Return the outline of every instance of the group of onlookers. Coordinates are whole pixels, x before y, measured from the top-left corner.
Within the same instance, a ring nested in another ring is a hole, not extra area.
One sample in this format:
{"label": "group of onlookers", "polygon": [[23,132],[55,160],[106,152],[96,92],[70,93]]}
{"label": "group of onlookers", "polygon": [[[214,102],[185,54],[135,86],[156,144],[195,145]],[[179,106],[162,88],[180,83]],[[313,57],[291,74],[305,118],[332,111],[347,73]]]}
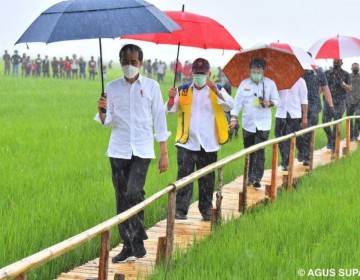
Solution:
{"label": "group of onlookers", "polygon": [[[10,75],[10,71],[12,66],[12,76],[19,76],[19,69],[21,69],[21,76],[26,77],[41,77],[39,76],[50,77],[50,69],[53,78],[61,78],[72,79],[77,78],[82,79],[86,79],[86,67],[88,70],[89,79],[94,79],[97,72],[97,66],[100,64],[95,61],[93,55],[87,63],[81,55],[79,59],[75,53],[70,59],[68,55],[64,58],[66,59],[54,57],[51,61],[46,54],[43,59],[39,53],[36,58],[32,59],[24,53],[21,57],[16,49],[11,56],[6,49],[3,55],[4,67],[4,75]],[[103,69],[106,75],[107,67],[103,65]]]}

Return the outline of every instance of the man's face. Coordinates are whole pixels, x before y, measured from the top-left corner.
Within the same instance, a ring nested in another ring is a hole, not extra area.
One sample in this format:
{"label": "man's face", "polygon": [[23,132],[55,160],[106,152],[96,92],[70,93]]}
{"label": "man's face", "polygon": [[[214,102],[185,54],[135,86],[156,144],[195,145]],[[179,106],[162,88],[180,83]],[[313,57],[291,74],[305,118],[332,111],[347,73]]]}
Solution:
{"label": "man's face", "polygon": [[125,51],[121,53],[121,58],[119,59],[121,66],[131,65],[135,67],[140,68],[142,64],[142,63],[139,59],[139,55],[138,51],[132,51],[128,50],[130,51]]}
{"label": "man's face", "polygon": [[355,63],[353,64],[351,69],[353,70],[351,71],[355,71],[358,72],[359,70],[359,64]]}
{"label": "man's face", "polygon": [[341,60],[335,59],[334,59],[333,63],[333,67],[336,69],[340,68],[341,64]]}

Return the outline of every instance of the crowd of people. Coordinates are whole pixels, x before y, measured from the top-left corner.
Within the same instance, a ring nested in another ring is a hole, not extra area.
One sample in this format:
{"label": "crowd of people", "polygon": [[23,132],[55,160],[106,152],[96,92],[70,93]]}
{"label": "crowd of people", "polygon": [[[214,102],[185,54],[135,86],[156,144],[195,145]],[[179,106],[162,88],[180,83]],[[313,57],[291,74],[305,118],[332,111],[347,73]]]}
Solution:
{"label": "crowd of people", "polygon": [[[351,75],[341,68],[342,60],[334,60],[332,68],[324,73],[320,68],[305,71],[304,76],[299,78],[290,89],[278,90],[275,82],[264,75],[266,68],[266,60],[260,57],[252,59],[249,64],[248,77],[241,82],[233,99],[230,88],[226,89],[220,68],[216,77],[217,82],[212,81],[209,61],[203,58],[198,58],[191,63],[185,63],[184,67],[172,63],[171,67],[174,73],[182,75],[185,66],[190,65],[190,74],[184,80],[177,74],[176,78],[183,82],[179,87],[171,87],[168,91],[168,100],[164,103],[159,85],[155,80],[145,76],[159,74],[151,61],[143,61],[143,53],[140,47],[130,44],[122,47],[119,53],[120,62],[124,76],[110,82],[105,89],[107,96],[98,99],[98,112],[94,119],[105,127],[113,127],[107,152],[110,161],[118,214],[142,202],[145,194],[144,185],[150,161],[155,157],[154,140],[158,141],[160,153],[158,167],[160,173],[165,172],[169,167],[167,141],[170,135],[167,127],[166,114],[178,115],[177,131],[175,136],[178,168],[176,180],[180,179],[199,169],[217,161],[217,151],[230,139],[229,124],[226,113],[230,116],[230,128],[236,129],[242,128],[243,143],[245,148],[266,141],[269,137],[272,126],[272,110],[276,107],[275,130],[276,137],[288,134],[307,127],[317,125],[319,120],[319,113],[323,111],[323,123],[341,118],[346,110],[348,115],[360,115],[360,86],[359,63],[353,63]],[[143,241],[148,238],[144,226],[144,210],[118,226],[119,232],[124,243],[122,251],[111,259],[114,263],[130,261],[147,256]],[[215,173],[211,172],[198,180],[199,196],[199,211],[204,221],[210,221],[215,180]],[[247,185],[259,190],[264,172],[265,154],[263,148],[250,155]],[[186,221],[193,191],[193,183],[176,192],[176,206],[175,219]],[[310,134],[306,134],[297,140],[298,160],[309,166],[310,148]],[[289,141],[280,144],[281,164],[283,170],[287,172],[289,161]],[[329,149],[334,152],[335,128],[325,128]],[[359,120],[351,124],[352,141],[357,141],[359,134]],[[138,73],[143,65],[145,70],[144,77]],[[325,104],[322,110],[321,94]],[[237,119],[242,110],[241,121]]]}
{"label": "crowd of people", "polygon": [[[59,57],[61,58],[53,57],[51,61],[46,54],[43,59],[39,53],[36,58],[32,58],[24,53],[21,57],[16,49],[11,56],[6,49],[3,54],[4,68],[4,75],[20,76],[25,77],[47,77],[73,79],[87,79],[87,75],[90,80],[94,80],[99,71],[100,63],[94,60],[94,56],[93,55],[89,61],[85,61],[81,55],[78,59],[77,54],[73,54],[71,58],[67,55],[65,58]],[[107,67],[111,68],[112,66],[112,62],[111,60],[108,66],[104,65],[103,68],[103,75],[106,80]]]}

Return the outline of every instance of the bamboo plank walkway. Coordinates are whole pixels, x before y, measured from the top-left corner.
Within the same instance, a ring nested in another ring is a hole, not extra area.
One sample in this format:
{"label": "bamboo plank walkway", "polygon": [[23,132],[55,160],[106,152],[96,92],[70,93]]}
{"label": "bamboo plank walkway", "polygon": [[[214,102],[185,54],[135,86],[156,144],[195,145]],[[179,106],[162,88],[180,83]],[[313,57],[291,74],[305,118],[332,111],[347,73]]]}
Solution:
{"label": "bamboo plank walkway", "polygon": [[[147,257],[132,262],[117,264],[111,263],[111,258],[122,250],[122,244],[110,251],[109,273],[108,279],[113,280],[116,273],[124,274],[126,280],[131,279],[145,279],[147,274],[151,273],[154,269],[157,249],[158,238],[166,235],[166,220],[162,220],[146,231],[150,239],[145,241],[145,246],[147,250]],[[198,210],[198,201],[191,204],[188,215],[188,220],[182,221],[176,219],[175,230],[174,247],[183,250],[191,246],[194,242],[198,242],[203,238],[210,234],[211,228],[211,223],[202,221],[201,216]],[[222,203],[222,214],[225,220],[233,217],[235,218],[241,215],[238,210],[239,206],[239,193],[243,187],[243,175],[233,181],[223,186],[222,191],[223,198]],[[84,280],[97,279],[99,259],[95,259],[66,273],[62,273],[57,279],[60,280],[79,279]],[[257,204],[265,199],[265,185],[270,184],[271,178],[271,170],[265,170],[260,189],[255,189],[251,187],[247,189],[247,205],[250,206]],[[314,163],[313,168],[319,166],[328,164],[332,162],[330,151],[325,147],[314,152]],[[309,167],[305,167],[295,159],[294,168],[294,179],[306,175]],[[288,172],[281,172],[279,166],[277,177],[277,187],[283,186],[283,176]],[[345,140],[340,142],[340,157],[343,157],[343,147],[345,147]],[[350,146],[351,152],[357,148],[357,142],[351,142]],[[214,203],[216,200],[216,193],[214,193]]]}

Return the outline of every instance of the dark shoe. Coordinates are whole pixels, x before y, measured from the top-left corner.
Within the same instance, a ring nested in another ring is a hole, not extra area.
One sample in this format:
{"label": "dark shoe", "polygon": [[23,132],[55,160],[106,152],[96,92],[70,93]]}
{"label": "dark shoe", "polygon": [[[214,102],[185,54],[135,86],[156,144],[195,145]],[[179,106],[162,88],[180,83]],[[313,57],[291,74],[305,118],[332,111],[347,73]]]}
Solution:
{"label": "dark shoe", "polygon": [[260,188],[261,188],[261,186],[260,182],[256,181],[253,183],[253,187],[257,189]]}
{"label": "dark shoe", "polygon": [[310,166],[310,161],[308,160],[304,160],[303,162],[303,166]]}
{"label": "dark shoe", "polygon": [[122,251],[117,255],[112,258],[112,262],[115,263],[120,263],[124,262],[133,261],[136,259],[133,253],[132,247],[130,246],[125,246],[124,244]]}
{"label": "dark shoe", "polygon": [[351,137],[351,142],[357,142],[358,141],[357,137]]}
{"label": "dark shoe", "polygon": [[299,154],[297,158],[298,162],[303,162],[304,160],[305,159],[301,156]]}
{"label": "dark shoe", "polygon": [[331,149],[331,145],[332,146],[330,142],[328,142],[326,147],[328,148],[326,149]]}
{"label": "dark shoe", "polygon": [[280,166],[282,167],[282,171],[288,171],[288,167],[289,166],[285,165]]}
{"label": "dark shoe", "polygon": [[144,258],[147,254],[146,249],[145,249],[143,240],[138,240],[140,241],[134,241],[133,245],[133,249],[134,255],[136,258]]}
{"label": "dark shoe", "polygon": [[180,212],[176,212],[175,215],[175,219],[180,220],[187,220],[187,215],[184,214]]}

